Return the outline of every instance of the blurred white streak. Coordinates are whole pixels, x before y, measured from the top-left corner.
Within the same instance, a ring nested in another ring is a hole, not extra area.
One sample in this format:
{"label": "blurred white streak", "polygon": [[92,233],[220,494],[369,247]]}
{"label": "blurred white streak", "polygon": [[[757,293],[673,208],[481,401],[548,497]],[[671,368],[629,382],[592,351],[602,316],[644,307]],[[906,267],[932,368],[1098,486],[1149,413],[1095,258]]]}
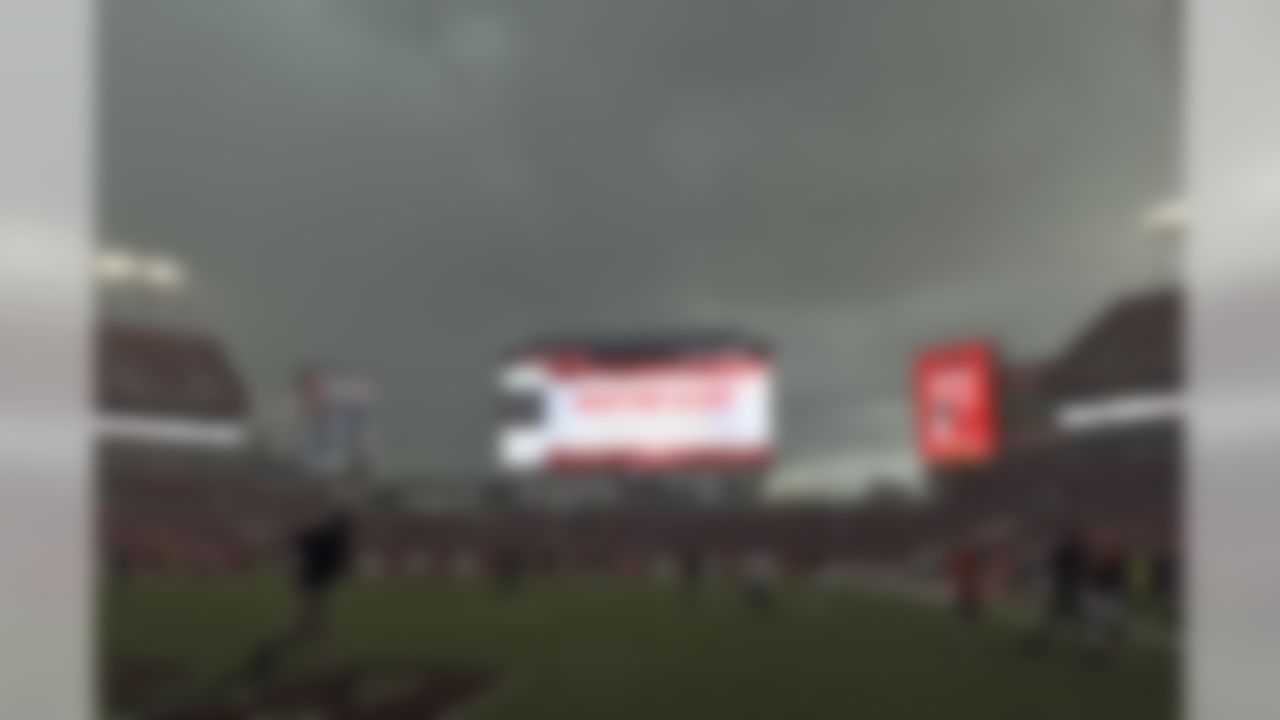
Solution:
{"label": "blurred white streak", "polygon": [[1157,421],[1178,419],[1183,412],[1181,399],[1177,395],[1165,393],[1127,395],[1067,404],[1056,411],[1057,426],[1066,431],[1092,431]]}
{"label": "blurred white streak", "polygon": [[95,664],[91,548],[89,369],[92,186],[90,73],[92,12],[85,0],[43,0],[0,3],[0,210],[0,650],[0,718],[76,720],[93,716]]}
{"label": "blurred white streak", "polygon": [[236,422],[194,419],[177,417],[159,417],[112,414],[99,417],[97,424],[97,436],[104,440],[110,440],[178,445],[217,450],[242,450],[248,442],[248,432],[245,426]]}
{"label": "blurred white streak", "polygon": [[1189,361],[1191,382],[1189,520],[1191,582],[1189,595],[1192,618],[1188,664],[1186,717],[1219,720],[1242,720],[1276,716],[1280,695],[1274,672],[1280,659],[1280,569],[1265,555],[1280,542],[1280,412],[1280,333],[1276,332],[1280,295],[1280,99],[1274,91],[1280,53],[1274,32],[1280,25],[1280,4],[1250,0],[1194,0],[1189,6],[1188,176],[1191,190],[1190,216],[1194,217],[1188,267],[1191,284]]}

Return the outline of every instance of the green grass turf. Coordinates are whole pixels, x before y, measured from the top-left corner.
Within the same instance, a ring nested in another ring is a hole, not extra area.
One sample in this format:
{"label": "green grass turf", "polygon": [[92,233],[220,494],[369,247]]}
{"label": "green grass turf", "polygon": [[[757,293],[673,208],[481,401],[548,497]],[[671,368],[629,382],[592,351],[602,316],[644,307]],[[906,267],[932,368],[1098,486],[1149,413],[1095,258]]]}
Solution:
{"label": "green grass turf", "polygon": [[[374,667],[477,667],[503,670],[509,682],[462,715],[473,720],[748,718],[884,718],[894,720],[1152,720],[1177,717],[1177,663],[1173,652],[1153,647],[1130,648],[1112,665],[1099,670],[1084,663],[1078,646],[1061,645],[1034,659],[1020,652],[1021,629],[1004,622],[977,629],[959,626],[947,612],[855,591],[791,587],[784,589],[774,612],[763,616],[748,609],[732,586],[710,587],[692,604],[674,588],[651,584],[585,580],[536,583],[515,596],[501,596],[482,584],[387,579],[353,584],[336,598],[336,626],[330,655],[299,658],[297,668],[342,659]],[[289,622],[289,594],[280,578],[265,577],[252,580],[136,580],[104,587],[101,648],[111,660],[180,660],[199,676],[212,676],[242,661],[252,646]]]}

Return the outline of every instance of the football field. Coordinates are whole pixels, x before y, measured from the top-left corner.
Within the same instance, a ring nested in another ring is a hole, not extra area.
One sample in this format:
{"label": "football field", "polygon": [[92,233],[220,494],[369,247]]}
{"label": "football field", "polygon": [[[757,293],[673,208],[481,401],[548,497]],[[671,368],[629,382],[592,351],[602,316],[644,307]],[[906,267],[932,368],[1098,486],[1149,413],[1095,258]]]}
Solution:
{"label": "football field", "polygon": [[[1143,642],[1102,668],[1086,663],[1080,647],[1066,642],[1032,658],[1022,650],[1023,626],[1003,620],[968,628],[940,609],[849,589],[784,587],[770,612],[748,607],[734,585],[712,585],[690,598],[676,587],[646,582],[575,580],[534,582],[515,594],[501,594],[485,583],[391,579],[354,583],[337,596],[331,641],[297,656],[282,673],[299,678],[340,667],[387,677],[466,678],[471,690],[454,692],[438,716],[487,720],[746,718],[847,718],[1027,720],[1158,720],[1177,717],[1177,662],[1173,651]],[[166,679],[140,691],[149,707],[172,703],[244,663],[254,646],[289,623],[290,596],[281,578],[134,580],[103,586],[101,651],[106,669],[104,687],[117,717],[149,717],[123,700],[111,677],[123,668],[161,668]]]}

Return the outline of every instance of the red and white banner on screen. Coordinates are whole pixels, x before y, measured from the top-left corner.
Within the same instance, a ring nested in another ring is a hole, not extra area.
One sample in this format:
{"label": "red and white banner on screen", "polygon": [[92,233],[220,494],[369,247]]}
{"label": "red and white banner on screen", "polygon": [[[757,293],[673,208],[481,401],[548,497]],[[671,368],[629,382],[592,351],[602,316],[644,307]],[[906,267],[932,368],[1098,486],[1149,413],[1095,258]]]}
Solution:
{"label": "red and white banner on screen", "polygon": [[558,356],[509,368],[504,381],[504,392],[537,395],[538,417],[501,428],[499,443],[500,463],[508,470],[545,471],[733,469],[760,467],[768,463],[773,453],[773,382],[771,362],[757,357],[736,355],[620,364],[601,363],[587,359]]}

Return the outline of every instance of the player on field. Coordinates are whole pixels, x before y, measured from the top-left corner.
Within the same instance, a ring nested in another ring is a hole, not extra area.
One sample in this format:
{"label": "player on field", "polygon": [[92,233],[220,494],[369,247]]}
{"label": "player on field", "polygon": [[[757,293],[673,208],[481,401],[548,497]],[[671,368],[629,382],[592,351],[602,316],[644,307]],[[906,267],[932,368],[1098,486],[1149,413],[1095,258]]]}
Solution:
{"label": "player on field", "polygon": [[357,503],[355,480],[348,480],[341,489],[341,496],[328,498],[326,505],[314,518],[291,538],[290,552],[294,566],[292,579],[294,607],[292,621],[283,634],[261,645],[252,656],[247,672],[250,680],[261,681],[274,673],[284,661],[303,649],[326,641],[330,634],[332,601],[335,591],[350,574],[354,562]]}
{"label": "player on field", "polygon": [[679,560],[679,569],[681,585],[687,598],[691,600],[695,598],[702,585],[703,579],[705,573],[704,560],[701,549],[696,546],[690,545],[681,552]]}
{"label": "player on field", "polygon": [[1042,649],[1051,636],[1063,628],[1080,631],[1084,619],[1082,613],[1083,596],[1089,570],[1089,556],[1088,549],[1081,535],[1074,529],[1067,529],[1053,547],[1046,561],[1047,591],[1046,604],[1040,624],[1030,637],[1028,647],[1034,651]]}
{"label": "player on field", "polygon": [[1093,561],[1090,568],[1086,607],[1090,633],[1091,650],[1099,660],[1114,655],[1123,639],[1126,627],[1128,599],[1126,589],[1125,556],[1122,550],[1115,545],[1104,549]]}
{"label": "player on field", "polygon": [[771,553],[765,550],[755,550],[747,554],[743,560],[741,569],[744,593],[749,606],[758,611],[769,611],[775,604],[775,588],[778,571],[775,559]]}

